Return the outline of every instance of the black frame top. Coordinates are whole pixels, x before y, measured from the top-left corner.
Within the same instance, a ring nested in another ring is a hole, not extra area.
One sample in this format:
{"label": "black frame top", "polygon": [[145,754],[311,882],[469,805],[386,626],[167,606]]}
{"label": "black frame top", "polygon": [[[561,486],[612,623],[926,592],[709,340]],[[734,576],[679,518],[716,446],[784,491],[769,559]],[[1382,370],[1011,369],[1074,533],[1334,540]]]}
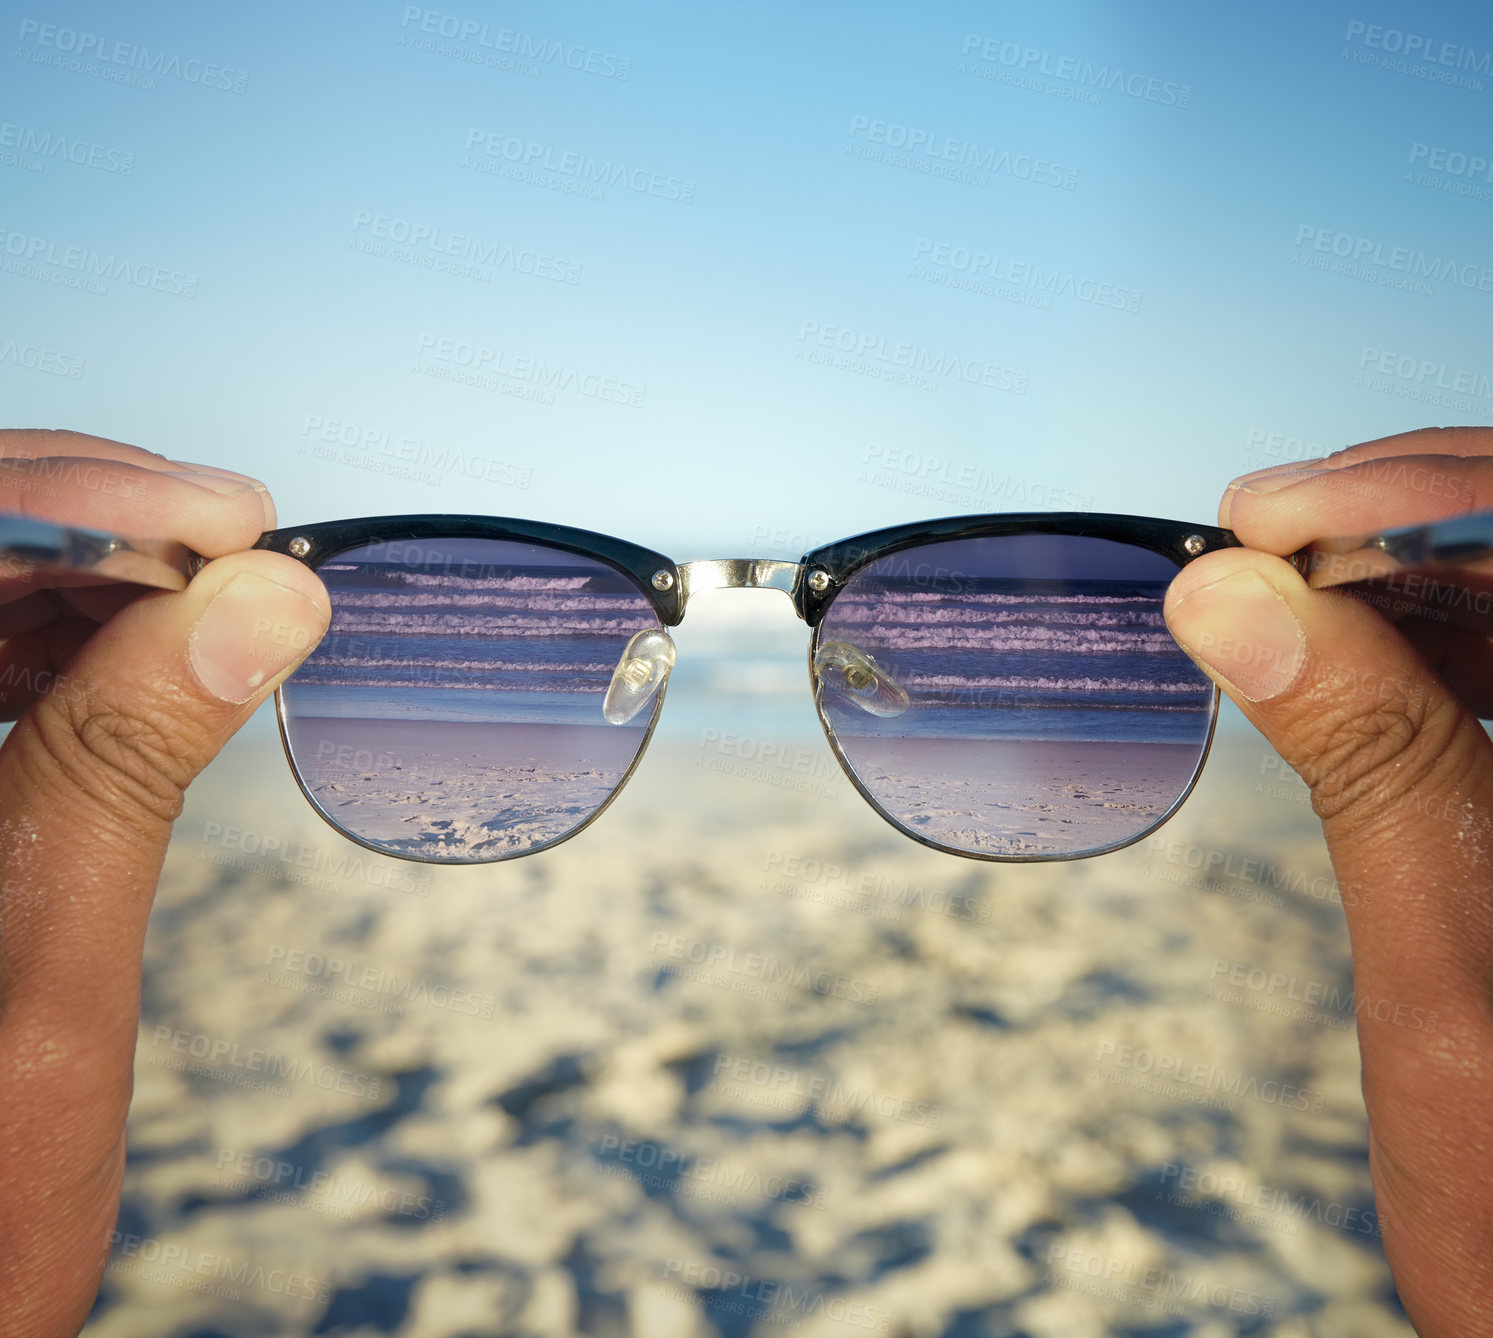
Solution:
{"label": "black frame top", "polygon": [[[417,515],[365,517],[280,528],[263,534],[254,546],[295,556],[313,570],[338,553],[365,544],[427,539],[482,538],[536,543],[597,559],[628,576],[651,603],[661,622],[668,626],[678,625],[684,612],[676,563],[665,555],[630,542],[588,530],[530,520],[459,514],[421,514]],[[659,590],[653,583],[653,577],[662,570],[672,577],[667,589]],[[291,553],[290,543],[303,538],[312,545],[305,554]]]}
{"label": "black frame top", "polygon": [[[1032,512],[957,516],[909,523],[848,537],[809,551],[800,559],[801,569],[791,594],[795,609],[810,627],[817,625],[847,579],[860,568],[892,553],[925,544],[1014,533],[1044,533],[1110,539],[1147,548],[1174,559],[1179,568],[1203,553],[1241,545],[1231,531],[1217,527],[1149,517],[1100,513]],[[538,521],[462,514],[422,514],[355,518],[280,528],[263,534],[254,547],[293,555],[314,570],[337,553],[371,543],[457,538],[481,538],[537,543],[601,560],[628,577],[647,598],[665,627],[678,625],[685,613],[678,562],[655,550],[596,532]],[[823,571],[829,579],[824,589],[815,591],[806,577],[812,571]],[[303,539],[311,546],[303,553],[292,553],[291,543]],[[1194,535],[1204,540],[1194,553],[1184,545]],[[669,577],[662,590],[653,581],[661,572]]]}
{"label": "black frame top", "polygon": [[[1109,513],[1040,512],[969,515],[903,524],[861,534],[811,550],[801,559],[805,575],[816,569],[828,575],[830,584],[818,592],[803,578],[794,591],[794,604],[809,627],[817,626],[847,579],[862,567],[901,550],[926,544],[1015,533],[1064,535],[1115,540],[1141,546],[1173,559],[1179,568],[1203,553],[1242,546],[1231,530],[1179,521]],[[1194,553],[1185,546],[1193,535],[1205,541]]]}

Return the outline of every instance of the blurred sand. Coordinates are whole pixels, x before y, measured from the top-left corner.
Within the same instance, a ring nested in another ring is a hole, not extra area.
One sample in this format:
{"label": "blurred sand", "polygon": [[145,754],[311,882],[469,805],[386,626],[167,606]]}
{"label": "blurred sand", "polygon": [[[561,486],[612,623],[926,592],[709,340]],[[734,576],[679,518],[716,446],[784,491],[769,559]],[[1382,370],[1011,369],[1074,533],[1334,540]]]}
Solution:
{"label": "blurred sand", "polygon": [[1301,786],[1243,729],[1222,730],[1199,790],[1163,831],[1129,850],[1077,864],[998,865],[945,857],[898,836],[836,774],[823,740],[784,735],[775,751],[687,731],[657,738],[623,796],[579,838],[534,859],[465,869],[399,864],[342,842],[305,804],[261,719],[192,788],[169,855],[149,938],[124,1210],[90,1338],[231,1335],[777,1335],[1155,1335],[1406,1338],[1373,1224],[1351,1007],[1346,936],[1324,851]]}

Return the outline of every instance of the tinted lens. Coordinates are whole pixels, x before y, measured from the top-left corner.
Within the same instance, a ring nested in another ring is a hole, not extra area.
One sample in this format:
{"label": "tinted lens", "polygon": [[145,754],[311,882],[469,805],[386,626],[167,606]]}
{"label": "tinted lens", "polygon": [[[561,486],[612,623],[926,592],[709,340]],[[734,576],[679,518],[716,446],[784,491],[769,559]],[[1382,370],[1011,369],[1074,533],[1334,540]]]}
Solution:
{"label": "tinted lens", "polygon": [[481,862],[526,852],[569,834],[595,814],[623,781],[645,744],[659,701],[654,692],[625,723],[609,724],[602,707],[623,653],[637,633],[660,626],[648,600],[627,577],[598,560],[528,543],[466,538],[380,543],[339,553],[317,568],[330,593],[334,617],[324,640],[282,688],[282,714],[291,762],[317,808],[340,829],[387,853],[442,862]]}
{"label": "tinted lens", "polygon": [[1163,596],[1178,565],[1149,549],[1104,539],[1039,534],[956,540],[899,551],[852,574],[815,632],[816,699],[827,730],[860,787],[896,824],[933,844],[971,854],[1033,858],[1094,853],[1133,841],[1163,819],[1188,791],[1205,756],[1215,710],[1213,685],[1177,646],[1162,620]]}

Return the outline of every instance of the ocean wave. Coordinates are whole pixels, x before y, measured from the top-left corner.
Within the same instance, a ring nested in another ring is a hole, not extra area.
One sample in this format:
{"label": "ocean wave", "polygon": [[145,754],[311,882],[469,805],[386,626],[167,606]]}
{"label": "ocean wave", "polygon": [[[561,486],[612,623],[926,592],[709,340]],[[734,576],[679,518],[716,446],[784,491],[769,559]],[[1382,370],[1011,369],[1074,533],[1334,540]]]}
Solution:
{"label": "ocean wave", "polygon": [[529,610],[536,612],[559,612],[601,610],[634,610],[638,616],[649,616],[652,611],[640,595],[609,595],[588,592],[584,594],[549,592],[545,594],[492,592],[450,593],[428,598],[401,592],[373,591],[349,591],[333,586],[330,591],[335,609],[403,609],[430,610],[479,608]]}
{"label": "ocean wave", "polygon": [[1182,682],[1107,676],[1047,677],[1014,675],[966,677],[955,675],[914,675],[898,679],[902,686],[912,692],[927,694],[995,690],[1041,692],[1113,692],[1120,691],[1144,694],[1211,695],[1212,685],[1206,681]]}
{"label": "ocean wave", "polygon": [[[481,582],[484,589],[524,591],[531,590],[582,590],[599,578],[614,580],[623,579],[608,571],[596,571],[561,575],[515,574],[509,569],[494,571],[488,569],[491,564],[471,563],[465,564],[453,561],[447,565],[476,567],[476,572],[466,575],[426,571],[390,564],[325,563],[319,570],[326,573],[350,574],[362,577],[372,586],[396,585],[421,589],[471,589],[475,582]],[[642,597],[639,591],[627,591],[632,594]],[[349,588],[356,588],[356,582],[351,582]]]}
{"label": "ocean wave", "polygon": [[411,610],[394,612],[365,611],[360,614],[334,608],[330,635],[376,635],[388,637],[476,637],[497,636],[545,638],[550,637],[589,637],[618,639],[618,652],[635,633],[655,624],[631,618],[601,616],[556,618],[523,614],[486,614],[475,611],[448,612]]}
{"label": "ocean wave", "polygon": [[966,606],[952,606],[933,609],[904,609],[871,603],[862,608],[834,612],[833,625],[863,625],[874,622],[906,626],[938,625],[1005,626],[1009,625],[1123,627],[1164,625],[1164,617],[1159,603],[1148,609],[1073,612],[1062,610],[1046,610],[997,611]]}
{"label": "ocean wave", "polygon": [[572,681],[544,678],[517,683],[439,678],[350,675],[340,671],[338,667],[329,666],[324,669],[307,675],[301,680],[304,685],[319,688],[339,687],[369,690],[397,690],[402,693],[430,691],[541,693],[563,695],[591,695],[600,698],[605,692],[610,675],[597,675],[587,681],[578,677]]}
{"label": "ocean wave", "polygon": [[[963,589],[956,592],[900,587],[895,585],[859,587],[853,582],[835,601],[834,606],[837,610],[845,603],[865,602],[923,604],[927,603],[1007,605],[1012,604],[1057,604],[1085,605],[1098,604],[1158,603],[1163,599],[1166,586],[1159,583],[1152,594],[1131,588],[1126,591],[1082,593],[1066,591],[1026,591],[1009,593]],[[969,580],[954,573],[950,579]]]}
{"label": "ocean wave", "polygon": [[373,670],[399,668],[426,670],[437,668],[443,672],[483,673],[520,673],[611,674],[616,669],[616,662],[582,662],[578,661],[530,662],[473,658],[442,658],[438,660],[405,656],[361,655],[321,655],[319,649],[307,663],[315,667],[334,667],[345,670],[358,669]]}
{"label": "ocean wave", "polygon": [[877,625],[868,626],[861,635],[853,638],[860,648],[873,654],[894,657],[920,651],[975,650],[996,654],[1026,653],[1035,650],[1057,649],[1071,654],[1130,654],[1139,653],[1183,655],[1170,633],[1164,630],[1138,630],[1129,635],[1115,635],[1115,629],[1024,627],[1007,625],[1002,627],[953,625],[918,628]]}

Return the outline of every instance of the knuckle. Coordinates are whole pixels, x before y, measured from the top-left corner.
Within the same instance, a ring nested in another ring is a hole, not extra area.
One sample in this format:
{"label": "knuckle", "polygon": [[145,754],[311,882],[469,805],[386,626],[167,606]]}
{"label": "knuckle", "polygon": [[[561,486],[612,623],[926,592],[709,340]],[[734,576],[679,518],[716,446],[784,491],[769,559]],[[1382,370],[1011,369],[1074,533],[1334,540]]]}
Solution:
{"label": "knuckle", "polygon": [[1301,771],[1311,790],[1315,812],[1323,821],[1356,826],[1383,819],[1411,795],[1429,785],[1437,787],[1458,762],[1461,750],[1457,745],[1463,715],[1460,705],[1447,694],[1413,691],[1357,709],[1341,705],[1318,715],[1305,751],[1310,760]]}
{"label": "knuckle", "polygon": [[125,707],[101,697],[97,692],[74,684],[70,690],[50,693],[39,701],[33,719],[39,766],[57,783],[88,796],[104,811],[114,814],[130,826],[146,828],[172,823],[181,812],[185,787],[201,767],[198,748],[184,722],[188,717],[163,703]]}

